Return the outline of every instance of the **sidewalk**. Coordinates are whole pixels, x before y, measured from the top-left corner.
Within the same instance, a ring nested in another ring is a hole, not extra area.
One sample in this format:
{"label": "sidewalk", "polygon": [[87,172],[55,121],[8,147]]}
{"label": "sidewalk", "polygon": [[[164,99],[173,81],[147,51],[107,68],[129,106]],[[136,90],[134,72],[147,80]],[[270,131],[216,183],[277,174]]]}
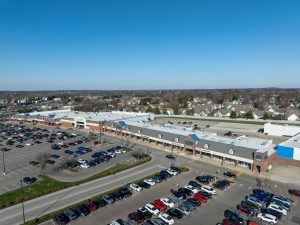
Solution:
{"label": "sidewalk", "polygon": [[[226,163],[225,162],[222,166],[220,161],[215,160],[204,157],[203,158],[195,156],[189,155],[174,149],[173,153],[178,155],[184,157],[194,160],[196,160],[209,165],[214,165],[217,167],[227,168],[226,169],[240,172],[244,174],[258,178],[265,179],[267,176],[269,180],[291,184],[300,186],[300,168],[290,166],[286,166],[276,165],[271,169],[269,173],[254,173],[249,169],[245,167],[237,166]],[[163,146],[158,146],[153,143],[144,142],[139,140],[130,139],[130,142],[145,146],[146,147],[154,148],[167,153],[171,153],[171,149],[162,147]],[[123,139],[121,137],[110,133],[105,133],[105,135],[119,139]]]}

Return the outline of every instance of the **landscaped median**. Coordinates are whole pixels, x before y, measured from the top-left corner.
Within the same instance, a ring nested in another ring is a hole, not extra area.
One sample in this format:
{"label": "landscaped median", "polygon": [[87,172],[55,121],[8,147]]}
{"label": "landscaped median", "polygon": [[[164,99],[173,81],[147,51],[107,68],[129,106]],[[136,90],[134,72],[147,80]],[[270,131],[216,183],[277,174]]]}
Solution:
{"label": "landscaped median", "polygon": [[[147,155],[145,158],[137,160],[137,161],[130,163],[117,164],[99,173],[85,179],[79,181],[73,182],[64,182],[58,181],[47,176],[42,177],[40,180],[33,184],[29,185],[23,187],[23,191],[24,201],[27,201],[41,196],[74,186],[88,182],[94,180],[118,173],[119,172],[141,165],[150,161],[152,156]],[[21,188],[0,195],[0,209],[2,209],[10,206],[15,205],[21,202]]]}
{"label": "landscaped median", "polygon": [[[127,185],[123,185],[121,186],[108,191],[97,195],[83,201],[78,202],[74,204],[68,206],[56,211],[43,215],[37,219],[34,219],[26,222],[25,224],[28,225],[36,225],[52,219],[54,215],[61,214],[65,212],[67,210],[76,206],[80,204],[85,204],[89,202],[100,198],[107,194],[109,194],[123,187],[128,187],[129,185],[128,183]],[[155,175],[159,174],[159,172],[146,176],[131,182],[129,183],[137,183],[142,181]],[[189,170],[189,168],[185,167],[178,167],[180,168],[182,172],[188,172]]]}

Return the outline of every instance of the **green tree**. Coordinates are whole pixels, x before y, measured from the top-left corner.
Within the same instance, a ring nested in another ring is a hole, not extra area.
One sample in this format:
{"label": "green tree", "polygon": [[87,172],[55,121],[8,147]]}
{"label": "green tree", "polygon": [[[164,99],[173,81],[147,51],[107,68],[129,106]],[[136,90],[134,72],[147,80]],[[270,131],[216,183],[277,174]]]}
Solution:
{"label": "green tree", "polygon": [[153,111],[154,114],[161,114],[159,109],[157,108],[159,107],[155,107]]}
{"label": "green tree", "polygon": [[190,115],[193,116],[194,114],[195,113],[193,108],[189,109],[186,110],[186,115]]}
{"label": "green tree", "polygon": [[234,119],[238,118],[238,116],[236,112],[237,111],[231,111],[230,116],[228,116],[232,119]]}
{"label": "green tree", "polygon": [[262,119],[267,120],[268,119],[272,119],[272,115],[271,115],[266,112],[266,114],[265,112],[262,118]]}
{"label": "green tree", "polygon": [[236,95],[235,93],[232,97],[232,101],[236,101],[239,100],[240,96],[240,95],[236,93]]}
{"label": "green tree", "polygon": [[254,119],[254,116],[252,111],[251,110],[247,112],[246,113],[244,116],[246,119]]}

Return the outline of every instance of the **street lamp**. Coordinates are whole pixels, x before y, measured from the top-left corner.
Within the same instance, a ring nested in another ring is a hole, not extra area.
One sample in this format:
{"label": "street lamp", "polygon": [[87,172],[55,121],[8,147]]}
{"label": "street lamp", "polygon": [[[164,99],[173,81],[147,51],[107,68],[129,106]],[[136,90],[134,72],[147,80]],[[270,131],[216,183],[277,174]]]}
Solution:
{"label": "street lamp", "polygon": [[2,152],[3,168],[3,174],[6,175],[6,171],[5,162],[5,155],[3,150],[1,150]]}
{"label": "street lamp", "polygon": [[24,206],[23,191],[23,182],[24,181],[20,180],[21,185],[20,189],[21,187],[21,194],[22,208],[23,222],[24,225],[25,225],[26,221],[25,223],[25,211]]}

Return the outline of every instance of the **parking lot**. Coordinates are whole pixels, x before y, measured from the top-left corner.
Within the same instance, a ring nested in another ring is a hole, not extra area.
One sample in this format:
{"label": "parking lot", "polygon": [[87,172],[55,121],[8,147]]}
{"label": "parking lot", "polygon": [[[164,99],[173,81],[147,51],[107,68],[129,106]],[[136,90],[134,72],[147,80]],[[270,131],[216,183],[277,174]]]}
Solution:
{"label": "parking lot", "polygon": [[[187,185],[190,180],[194,180],[196,176],[202,175],[207,173],[193,170],[183,175],[178,175],[161,183],[155,185],[148,189],[144,190],[141,192],[135,192],[132,197],[123,199],[111,205],[101,208],[85,217],[80,217],[76,220],[71,222],[70,224],[85,224],[89,225],[96,224],[110,224],[111,220],[122,219],[127,219],[128,214],[135,211],[139,208],[144,206],[148,203],[152,202],[156,199],[164,197],[172,197],[171,189],[177,190],[179,188]],[[227,209],[234,210],[246,220],[247,219],[246,214],[236,211],[236,205],[240,203],[248,195],[252,193],[253,189],[257,188],[256,184],[252,181],[246,182],[238,178],[236,179],[231,179],[233,182],[226,190],[217,190],[217,194],[212,199],[208,199],[208,203],[204,203],[189,215],[185,216],[181,220],[175,219],[175,223],[184,225],[197,224],[214,225],[221,222],[224,218],[224,211]],[[287,191],[291,187],[276,184],[276,189],[272,190],[274,194],[284,195],[293,198],[295,202],[292,207],[290,212],[279,221],[278,224],[299,224],[292,221],[297,221],[300,212],[299,201],[296,197],[289,196]],[[263,225],[268,223],[261,222],[252,219]],[[270,187],[274,187],[272,183],[269,183]],[[47,224],[53,224],[50,220]],[[221,176],[219,177],[222,179],[225,177]]]}
{"label": "parking lot", "polygon": [[[134,160],[129,153],[116,156],[97,165],[93,164],[90,168],[83,168],[78,164],[76,168],[76,173],[71,173],[61,169],[63,165],[70,161],[76,161],[80,158],[88,161],[92,160],[92,153],[103,151],[116,147],[117,145],[111,141],[101,146],[92,144],[93,141],[88,141],[88,135],[81,134],[65,140],[60,140],[58,135],[51,143],[47,142],[49,137],[43,137],[37,139],[30,136],[27,138],[23,137],[24,133],[20,134],[9,134],[2,132],[0,137],[1,141],[1,149],[6,148],[4,152],[1,151],[0,176],[0,194],[19,188],[21,184],[19,180],[28,177],[38,177],[41,173],[40,165],[35,166],[28,163],[32,161],[38,162],[37,157],[43,153],[47,153],[53,156],[48,159],[55,163],[52,164],[48,163],[45,169],[45,174],[62,181],[72,181],[82,179],[97,173],[117,163],[126,163]],[[32,135],[41,134],[61,133],[62,131],[58,129],[48,129],[37,127],[37,130],[29,131]],[[54,144],[63,143],[77,143],[79,140],[78,144],[74,144],[64,148],[62,146],[59,150],[55,150],[50,147]],[[82,147],[90,149],[93,151],[80,155],[75,155],[77,149]],[[2,156],[4,156],[6,174],[1,173],[4,171],[3,162]],[[74,154],[65,154],[66,149],[74,152]],[[13,143],[8,146],[7,142],[13,139]],[[68,131],[67,134],[77,133],[73,131]],[[15,127],[15,131],[21,128],[19,127]],[[23,185],[27,185],[24,182]]]}

